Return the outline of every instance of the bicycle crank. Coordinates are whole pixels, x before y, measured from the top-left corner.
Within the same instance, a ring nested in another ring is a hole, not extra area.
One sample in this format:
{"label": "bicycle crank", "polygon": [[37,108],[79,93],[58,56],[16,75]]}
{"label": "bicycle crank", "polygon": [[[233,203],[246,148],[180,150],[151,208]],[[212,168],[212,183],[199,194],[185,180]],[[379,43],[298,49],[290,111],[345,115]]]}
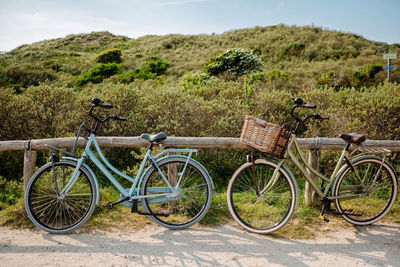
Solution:
{"label": "bicycle crank", "polygon": [[120,200],[112,203],[110,202],[107,203],[107,207],[110,209],[114,207],[116,205],[120,203],[124,202],[131,199],[129,198],[131,197],[127,197],[125,198]]}

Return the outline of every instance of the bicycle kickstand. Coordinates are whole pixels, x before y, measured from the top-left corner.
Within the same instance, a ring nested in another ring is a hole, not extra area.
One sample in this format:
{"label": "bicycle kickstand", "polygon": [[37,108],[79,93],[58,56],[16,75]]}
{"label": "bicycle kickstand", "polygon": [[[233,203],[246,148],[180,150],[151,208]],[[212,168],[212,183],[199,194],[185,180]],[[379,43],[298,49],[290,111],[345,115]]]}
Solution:
{"label": "bicycle kickstand", "polygon": [[319,218],[328,223],[329,221],[329,219],[328,219],[324,216],[325,212],[329,211],[330,209],[331,204],[331,200],[326,199],[325,197],[322,201],[322,207],[321,212],[319,216]]}

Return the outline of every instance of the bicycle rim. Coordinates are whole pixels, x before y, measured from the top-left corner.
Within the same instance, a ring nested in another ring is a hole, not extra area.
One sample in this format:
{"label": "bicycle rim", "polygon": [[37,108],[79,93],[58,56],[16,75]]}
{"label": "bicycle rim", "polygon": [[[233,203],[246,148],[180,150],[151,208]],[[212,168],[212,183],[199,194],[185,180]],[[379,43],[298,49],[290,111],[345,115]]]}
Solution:
{"label": "bicycle rim", "polygon": [[[160,203],[155,203],[149,204],[151,200],[157,198],[147,198],[142,201],[146,211],[153,214],[155,213],[168,214],[168,217],[153,215],[150,217],[157,223],[171,229],[181,229],[192,225],[200,220],[206,213],[211,203],[212,191],[211,183],[206,175],[198,165],[190,161],[184,170],[187,158],[172,158],[158,164],[159,168],[168,180],[172,187],[175,187],[180,175],[183,174],[179,185],[179,199]],[[142,192],[144,195],[160,193],[168,187],[158,170],[154,169],[144,178]],[[157,188],[161,188],[161,192],[157,192]]]}
{"label": "bicycle rim", "polygon": [[94,184],[87,173],[81,169],[79,173],[78,179],[69,192],[63,196],[56,193],[61,191],[67,184],[75,169],[75,165],[66,163],[55,163],[54,167],[50,164],[37,175],[33,177],[27,189],[26,208],[29,216],[34,223],[44,230],[53,233],[65,233],[75,229],[82,225],[90,216],[93,211],[95,205]]}
{"label": "bicycle rim", "polygon": [[343,218],[351,223],[358,225],[366,225],[371,224],[379,220],[389,211],[393,204],[397,193],[397,179],[392,169],[385,163],[382,164],[382,160],[374,158],[365,158],[353,164],[354,169],[347,167],[341,174],[335,187],[335,195],[341,197],[335,200],[335,204],[336,208]]}
{"label": "bicycle rim", "polygon": [[[236,221],[247,230],[257,233],[268,234],[278,230],[286,224],[292,216],[296,207],[297,199],[297,187],[290,177],[286,173],[281,171],[279,178],[274,185],[269,187],[265,193],[259,194],[271,181],[277,165],[270,162],[257,160],[254,167],[254,171],[251,163],[244,164],[234,175],[231,180],[228,187],[228,204],[231,214]],[[254,180],[254,172],[256,176]]]}

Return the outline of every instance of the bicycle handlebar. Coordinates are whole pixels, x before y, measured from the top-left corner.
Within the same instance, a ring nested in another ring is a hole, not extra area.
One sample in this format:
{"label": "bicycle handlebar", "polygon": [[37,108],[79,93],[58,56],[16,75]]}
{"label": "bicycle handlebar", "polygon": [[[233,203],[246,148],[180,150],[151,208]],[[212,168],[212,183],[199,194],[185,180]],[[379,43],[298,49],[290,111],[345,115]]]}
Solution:
{"label": "bicycle handlebar", "polygon": [[328,116],[326,116],[315,113],[314,116],[315,119],[328,120],[331,118]]}
{"label": "bicycle handlebar", "polygon": [[116,115],[113,115],[113,118],[114,120],[127,121],[127,119],[123,117],[120,117]]}
{"label": "bicycle handlebar", "polygon": [[113,105],[109,104],[99,103],[99,106],[103,108],[109,108],[107,109],[113,108]]}
{"label": "bicycle handlebar", "polygon": [[104,123],[110,119],[123,121],[127,121],[127,119],[123,117],[120,117],[116,115],[107,116],[106,118],[102,119],[101,119],[93,113],[93,109],[96,107],[99,107],[109,109],[113,108],[113,105],[109,104],[105,104],[98,98],[93,98],[92,101],[93,105],[91,107],[89,111],[89,113],[94,119],[96,123],[95,122],[95,126],[91,130],[92,133],[95,133],[98,127],[99,122],[100,123]]}
{"label": "bicycle handlebar", "polygon": [[308,104],[305,103],[297,107],[312,109],[316,109],[317,106],[316,105]]}
{"label": "bicycle handlebar", "polygon": [[306,121],[311,118],[323,120],[329,120],[330,117],[328,116],[324,116],[317,113],[312,114],[314,115],[309,115],[302,119],[294,114],[295,109],[298,108],[316,109],[317,106],[312,104],[308,104],[304,103],[303,99],[299,98],[296,98],[294,101],[295,105],[292,108],[291,112],[291,116],[295,118],[297,123],[294,133],[296,133],[297,130],[300,124]]}

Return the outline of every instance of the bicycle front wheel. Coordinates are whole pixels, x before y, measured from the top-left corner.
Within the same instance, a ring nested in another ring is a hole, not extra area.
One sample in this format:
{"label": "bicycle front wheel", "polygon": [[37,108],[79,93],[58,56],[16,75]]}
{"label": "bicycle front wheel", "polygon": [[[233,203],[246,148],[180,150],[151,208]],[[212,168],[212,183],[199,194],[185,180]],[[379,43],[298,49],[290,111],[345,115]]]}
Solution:
{"label": "bicycle front wheel", "polygon": [[[170,229],[180,229],[191,226],[202,219],[207,212],[211,204],[212,196],[212,183],[206,171],[196,162],[190,159],[183,157],[175,157],[171,156],[161,160],[157,163],[160,170],[153,168],[146,174],[143,180],[141,190],[141,195],[151,195],[141,200],[145,211],[151,214],[150,218],[157,223]],[[159,196],[171,191],[163,176],[175,190],[176,194],[172,200],[168,199],[164,196]],[[159,214],[169,215],[167,217],[163,216]]]}
{"label": "bicycle front wheel", "polygon": [[339,175],[334,188],[334,192],[337,199],[335,199],[335,207],[345,220],[356,225],[369,225],[381,219],[390,209],[393,205],[397,194],[397,177],[392,167],[388,163],[383,162],[381,158],[368,156],[369,157],[361,157],[352,162],[352,166],[347,166]]}
{"label": "bicycle front wheel", "polygon": [[235,172],[230,181],[228,186],[227,197],[228,206],[231,214],[235,221],[248,231],[263,234],[270,234],[280,229],[290,220],[297,206],[298,200],[298,193],[296,181],[282,167],[276,180],[271,179],[277,166],[276,162],[259,159],[255,161],[254,168],[251,163],[245,163]]}
{"label": "bicycle front wheel", "polygon": [[69,232],[83,225],[91,215],[94,209],[96,202],[95,194],[96,194],[95,184],[92,177],[88,171],[83,168],[79,169],[77,180],[69,192],[63,195],[60,193],[70,180],[76,167],[76,163],[65,162],[50,163],[45,165],[34,174],[29,183],[26,189],[25,196],[25,206],[28,216],[35,225],[48,232],[57,234]]}

